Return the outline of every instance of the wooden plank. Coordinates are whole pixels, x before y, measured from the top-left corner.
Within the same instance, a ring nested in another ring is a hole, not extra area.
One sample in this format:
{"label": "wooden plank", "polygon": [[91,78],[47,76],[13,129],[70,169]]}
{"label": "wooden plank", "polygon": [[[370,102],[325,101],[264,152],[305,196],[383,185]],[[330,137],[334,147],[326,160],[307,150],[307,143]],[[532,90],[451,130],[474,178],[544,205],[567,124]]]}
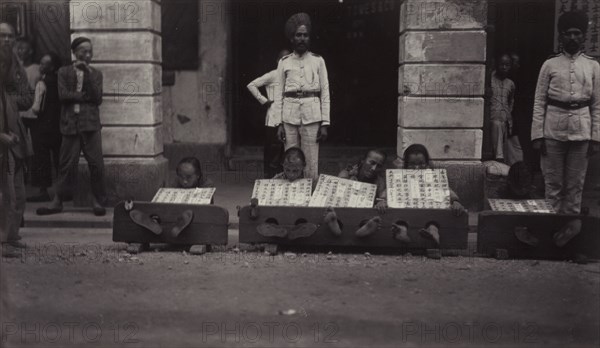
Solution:
{"label": "wooden plank", "polygon": [[[157,215],[160,219],[160,224],[163,228],[163,234],[156,235],[133,222],[125,208],[123,201],[114,208],[113,227],[113,241],[117,242],[158,243],[163,243],[189,245],[201,244],[212,245],[227,245],[229,215],[227,209],[213,205],[196,205],[141,202],[134,202],[133,208],[141,211],[149,215]],[[172,237],[169,232],[175,226],[177,219],[183,211],[190,209],[194,212],[194,218],[191,224],[176,237]]]}
{"label": "wooden plank", "polygon": [[[388,209],[385,214],[379,215],[374,208],[336,208],[335,211],[341,224],[342,236],[335,236],[323,221],[326,208],[308,207],[269,207],[261,206],[257,207],[258,215],[257,219],[252,219],[250,214],[251,206],[245,206],[240,210],[239,243],[269,243],[283,245],[306,246],[353,246],[383,248],[422,249],[466,249],[468,234],[468,214],[457,217],[449,210],[395,209]],[[295,227],[298,222],[314,223],[318,226],[316,231],[312,236],[293,240],[288,238],[270,237],[264,237],[257,232],[257,226],[266,222],[275,220],[281,226],[289,230]],[[355,236],[355,232],[364,222],[376,216],[381,216],[381,228],[372,235],[361,238]],[[431,222],[439,224],[440,238],[440,245],[436,246],[434,242],[423,238],[419,235],[419,230]],[[403,243],[393,238],[392,223],[405,222],[408,226],[408,233],[411,239],[411,243]]]}
{"label": "wooden plank", "polygon": [[[596,217],[573,215],[545,214],[485,211],[479,213],[477,242],[479,253],[490,256],[494,255],[497,249],[507,249],[509,258],[542,259],[559,260],[572,258],[578,253],[595,258],[600,257],[600,232],[598,228],[600,224],[600,218]],[[555,246],[553,238],[554,234],[573,218],[582,218],[582,227],[581,232],[562,248]],[[537,246],[530,246],[518,240],[514,232],[517,226],[526,226],[530,233],[540,241]]]}

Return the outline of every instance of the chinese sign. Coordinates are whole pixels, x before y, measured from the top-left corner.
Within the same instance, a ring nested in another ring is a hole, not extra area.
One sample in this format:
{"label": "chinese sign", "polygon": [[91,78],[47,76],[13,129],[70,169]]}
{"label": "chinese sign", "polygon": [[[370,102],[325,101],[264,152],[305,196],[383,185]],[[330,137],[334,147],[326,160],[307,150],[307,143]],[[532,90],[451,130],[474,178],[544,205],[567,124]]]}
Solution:
{"label": "chinese sign", "polygon": [[388,206],[394,208],[415,208],[438,209],[450,209],[450,191],[446,171],[445,169],[424,169],[420,170],[406,169],[388,169],[386,172]]}
{"label": "chinese sign", "polygon": [[203,205],[210,204],[216,188],[199,188],[189,189],[167,188],[160,188],[152,200],[152,202],[163,203],[186,204],[194,204]]}
{"label": "chinese sign", "polygon": [[376,193],[377,186],[373,184],[359,182],[327,175],[321,174],[318,181],[317,186],[308,206],[315,207],[340,207],[363,208],[369,208],[373,207]]}
{"label": "chinese sign", "polygon": [[496,199],[488,199],[490,206],[493,211],[514,212],[544,213],[554,213],[554,210],[550,204],[546,201],[542,199],[534,200],[518,200]]}
{"label": "chinese sign", "polygon": [[290,182],[286,180],[274,179],[265,179],[261,180],[256,180],[251,198],[257,198],[259,202],[259,205],[268,206],[308,206],[311,197],[312,185],[312,179],[300,179]]}

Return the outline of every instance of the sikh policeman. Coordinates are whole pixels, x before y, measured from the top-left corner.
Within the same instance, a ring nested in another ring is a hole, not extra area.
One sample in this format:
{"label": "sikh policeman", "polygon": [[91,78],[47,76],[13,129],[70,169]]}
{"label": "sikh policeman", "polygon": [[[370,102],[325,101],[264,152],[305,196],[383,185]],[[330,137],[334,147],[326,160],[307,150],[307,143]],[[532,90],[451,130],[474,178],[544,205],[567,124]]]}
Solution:
{"label": "sikh policeman", "polygon": [[328,76],[324,59],[320,56],[309,51],[310,44],[311,24],[310,17],[305,13],[299,13],[290,17],[286,23],[285,28],[286,35],[292,44],[294,52],[280,59],[277,70],[277,81],[275,87],[274,117],[278,126],[277,135],[280,141],[284,142],[286,150],[292,147],[300,147],[304,153],[306,158],[305,178],[318,179],[318,165],[319,143],[326,140],[330,123],[330,106]]}
{"label": "sikh policeman", "polygon": [[[565,12],[559,19],[557,25],[562,47],[562,52],[547,60],[543,65],[539,74],[535,96],[531,135],[533,148],[541,152],[541,166],[545,182],[546,199],[550,202],[557,213],[572,214],[580,214],[582,194],[588,162],[588,157],[600,150],[600,65],[597,61],[581,52],[582,45],[588,24],[587,16],[579,12]],[[582,220],[574,219],[553,236],[556,246],[563,246],[580,232]]]}

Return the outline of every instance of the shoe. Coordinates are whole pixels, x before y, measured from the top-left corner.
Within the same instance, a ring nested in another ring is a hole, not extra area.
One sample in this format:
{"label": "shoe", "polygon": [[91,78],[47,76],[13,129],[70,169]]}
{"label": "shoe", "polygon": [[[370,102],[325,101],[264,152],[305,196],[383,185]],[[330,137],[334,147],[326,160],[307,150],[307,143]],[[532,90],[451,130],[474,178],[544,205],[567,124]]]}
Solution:
{"label": "shoe", "polygon": [[60,213],[62,212],[63,208],[55,208],[41,207],[36,210],[36,214],[39,215],[50,215]]}
{"label": "shoe", "polygon": [[129,215],[133,222],[140,226],[145,228],[158,236],[162,233],[162,229],[160,225],[149,216],[146,214],[138,210],[131,210]]}
{"label": "shoe", "polygon": [[103,207],[93,207],[93,214],[96,216],[102,216],[106,215],[106,209]]}
{"label": "shoe", "polygon": [[193,220],[194,216],[193,211],[189,210],[185,210],[177,219],[176,225],[171,229],[171,235],[172,237],[176,237],[186,228],[190,225]]}
{"label": "shoe", "polygon": [[553,238],[556,246],[561,247],[567,244],[567,243],[581,232],[581,220],[577,219],[576,220],[572,220],[567,223],[563,228],[554,234]]}
{"label": "shoe", "polygon": [[312,236],[316,231],[317,229],[317,225],[312,223],[302,223],[298,225],[297,225],[290,231],[288,235],[288,239],[293,240],[300,238],[304,238]]}
{"label": "shoe", "polygon": [[14,247],[7,243],[2,243],[1,245],[2,253],[2,257],[5,258],[18,258],[22,256],[22,253],[20,249]]}
{"label": "shoe", "polygon": [[9,241],[5,244],[7,244],[15,248],[24,249],[28,248],[27,247],[27,245],[23,243],[16,239],[14,239]]}
{"label": "shoe", "polygon": [[29,197],[25,200],[28,202],[49,202],[52,200],[48,193],[46,192],[47,193],[43,193],[36,196]]}

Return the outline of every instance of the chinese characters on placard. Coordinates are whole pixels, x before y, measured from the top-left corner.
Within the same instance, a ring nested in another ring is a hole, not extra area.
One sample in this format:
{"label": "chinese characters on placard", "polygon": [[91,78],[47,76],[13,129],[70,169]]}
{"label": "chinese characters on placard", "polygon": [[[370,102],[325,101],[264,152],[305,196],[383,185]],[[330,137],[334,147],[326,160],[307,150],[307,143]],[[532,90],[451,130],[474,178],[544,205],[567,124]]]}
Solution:
{"label": "chinese characters on placard", "polygon": [[260,180],[256,180],[251,198],[257,198],[259,202],[259,205],[268,206],[307,206],[311,197],[312,183],[312,179],[300,179],[290,182],[286,180],[276,179],[264,179]]}
{"label": "chinese characters on placard", "polygon": [[201,205],[210,204],[216,189],[214,188],[199,188],[189,189],[167,188],[160,188],[152,200],[152,202],[163,203],[192,204],[196,204]]}
{"label": "chinese characters on placard", "polygon": [[413,208],[436,209],[450,209],[450,191],[446,171],[445,169],[425,169],[421,170],[403,169],[388,169],[386,172],[388,206],[392,208]]}
{"label": "chinese characters on placard", "polygon": [[321,174],[314,193],[310,201],[309,207],[340,207],[363,208],[369,208],[373,207],[377,187],[373,184],[359,182]]}
{"label": "chinese characters on placard", "polygon": [[534,200],[519,200],[497,199],[488,199],[490,206],[493,211],[514,212],[542,213],[556,213],[552,207],[547,201],[542,199]]}

